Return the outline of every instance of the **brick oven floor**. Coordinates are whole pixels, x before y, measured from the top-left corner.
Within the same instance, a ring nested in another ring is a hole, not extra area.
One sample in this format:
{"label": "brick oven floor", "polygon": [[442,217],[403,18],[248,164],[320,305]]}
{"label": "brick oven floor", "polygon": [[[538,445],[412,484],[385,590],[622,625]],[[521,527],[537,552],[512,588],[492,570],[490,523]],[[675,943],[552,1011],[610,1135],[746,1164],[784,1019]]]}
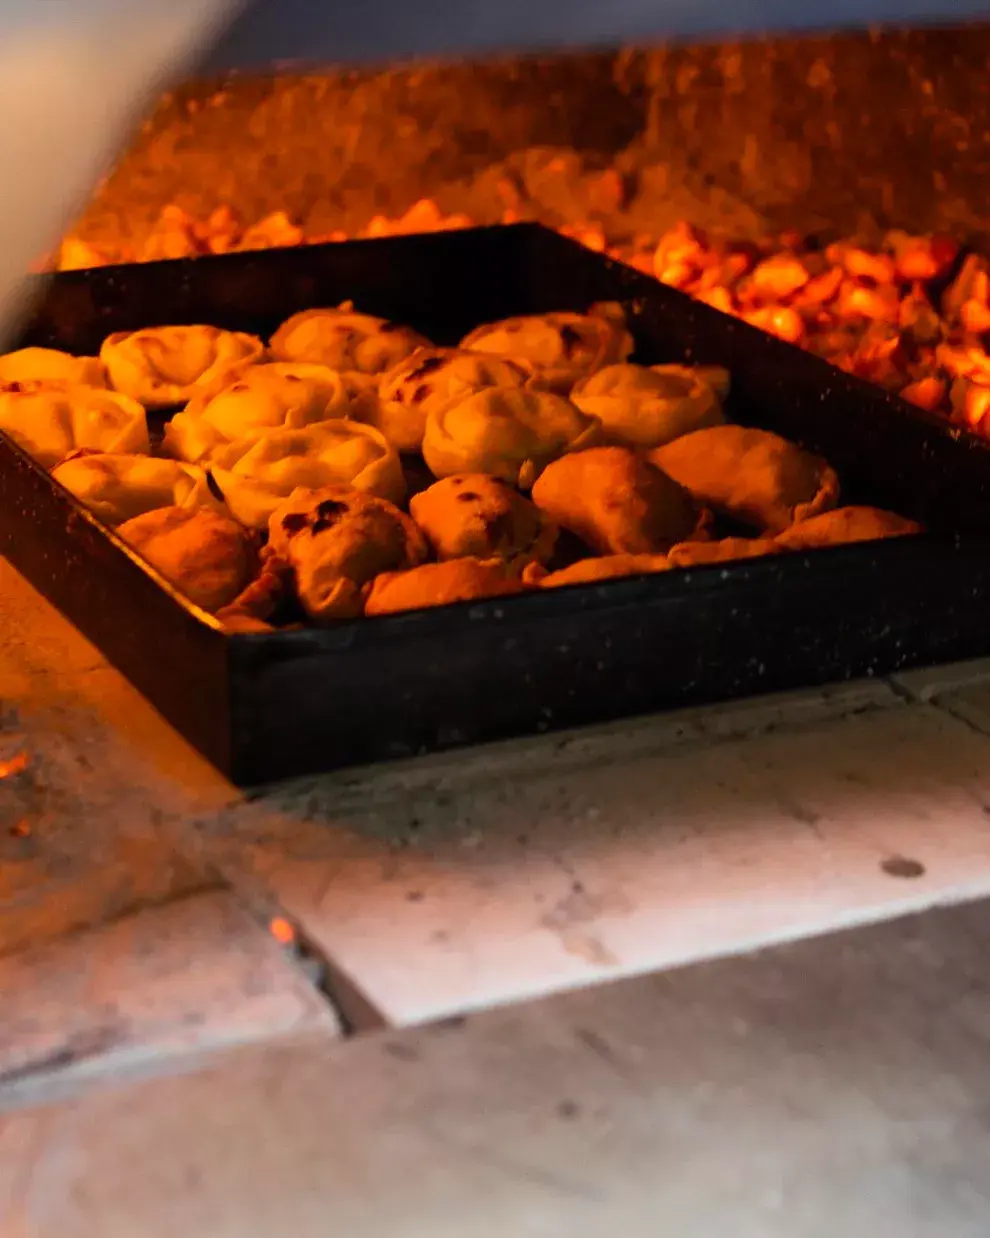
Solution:
{"label": "brick oven floor", "polygon": [[[990,879],[990,663],[748,702],[288,784],[247,799],[227,784],[0,559],[0,762],[25,752],[28,766],[0,782],[0,1113],[0,1234],[31,1238],[131,1235],[411,1235],[598,1234],[622,1224],[627,1235],[985,1234],[990,1176],[973,1158],[987,1158],[986,1043],[990,1014],[983,944]],[[273,916],[292,924],[303,949],[281,946],[267,928]],[[886,920],[830,939],[822,932]],[[964,905],[896,919],[939,903]],[[829,1190],[830,1212],[812,1206]]]}

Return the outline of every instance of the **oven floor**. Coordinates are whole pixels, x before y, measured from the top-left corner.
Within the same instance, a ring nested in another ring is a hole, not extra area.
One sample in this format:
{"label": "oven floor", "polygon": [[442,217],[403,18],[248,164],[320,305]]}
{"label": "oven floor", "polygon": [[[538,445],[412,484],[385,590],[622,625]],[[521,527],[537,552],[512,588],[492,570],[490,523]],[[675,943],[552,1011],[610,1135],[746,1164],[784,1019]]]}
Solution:
{"label": "oven floor", "polygon": [[[245,798],[191,750],[2,559],[0,563],[0,904],[0,1136],[0,1232],[36,1237],[321,1234],[328,1214],[355,1238],[623,1232],[638,1235],[984,1235],[987,1231],[986,1112],[985,898],[990,884],[990,662],[951,667],[370,769],[304,780]],[[379,1177],[405,1183],[398,1193],[377,1188]],[[829,937],[830,929],[888,921]]]}
{"label": "oven floor", "polygon": [[0,1021],[0,1084],[20,1095],[50,1081],[104,1076],[125,1065],[167,1063],[239,1041],[310,1031],[407,1026],[886,918],[990,894],[990,662],[909,674],[897,682],[862,682],[303,780],[244,797],[192,751],[115,671],[4,562],[0,560],[0,762],[24,752],[28,767],[0,781]]}
{"label": "oven floor", "polygon": [[55,1106],[22,1110],[0,1119],[0,1231],[30,1238],[426,1238],[836,1238],[985,1238],[990,1204],[990,998],[986,959],[987,905],[970,903],[857,930],[479,1014],[461,1023],[234,1050],[192,1075],[98,1090]]}

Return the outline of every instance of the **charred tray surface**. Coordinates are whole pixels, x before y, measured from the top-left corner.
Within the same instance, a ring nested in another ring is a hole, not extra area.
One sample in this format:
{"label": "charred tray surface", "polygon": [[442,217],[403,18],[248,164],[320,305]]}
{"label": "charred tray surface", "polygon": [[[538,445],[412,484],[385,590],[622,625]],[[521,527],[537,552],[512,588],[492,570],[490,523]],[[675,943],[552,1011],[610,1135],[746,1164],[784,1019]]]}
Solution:
{"label": "charred tray surface", "polygon": [[240,784],[628,715],[986,654],[990,648],[985,616],[990,597],[990,449],[979,440],[954,437],[942,423],[798,350],[534,224],[66,273],[54,278],[22,342],[91,354],[111,331],[199,321],[266,336],[298,309],[353,299],[359,309],[414,326],[439,344],[455,344],[472,326],[512,315],[587,307],[605,299],[625,302],[640,361],[721,364],[732,372],[731,419],[775,431],[825,456],[840,473],[845,501],[875,504],[920,520],[931,533],[448,606],[300,631],[229,635],[207,620],[0,433],[0,550],[219,768]]}

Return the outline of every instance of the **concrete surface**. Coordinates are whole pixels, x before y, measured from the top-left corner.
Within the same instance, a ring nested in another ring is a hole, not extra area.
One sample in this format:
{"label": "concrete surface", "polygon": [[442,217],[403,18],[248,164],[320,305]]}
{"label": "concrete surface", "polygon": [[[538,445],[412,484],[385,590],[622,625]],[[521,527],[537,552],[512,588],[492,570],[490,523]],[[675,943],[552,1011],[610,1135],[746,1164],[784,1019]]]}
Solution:
{"label": "concrete surface", "polygon": [[0,1119],[0,1232],[21,1238],[323,1238],[558,1238],[713,1238],[985,1238],[990,1207],[990,992],[986,961],[987,905],[973,904],[487,1013],[450,1025],[371,1034],[354,1040],[237,1051],[190,1077],[104,1090],[74,1102]]}

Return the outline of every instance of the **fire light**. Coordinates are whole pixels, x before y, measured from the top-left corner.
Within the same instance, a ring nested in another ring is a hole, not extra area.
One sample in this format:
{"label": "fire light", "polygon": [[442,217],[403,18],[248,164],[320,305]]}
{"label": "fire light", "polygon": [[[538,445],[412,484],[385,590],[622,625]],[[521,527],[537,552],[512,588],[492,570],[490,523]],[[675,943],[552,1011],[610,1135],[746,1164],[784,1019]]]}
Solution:
{"label": "fire light", "polygon": [[28,767],[29,758],[26,752],[20,752],[5,760],[0,760],[0,780],[15,776],[21,773]]}

